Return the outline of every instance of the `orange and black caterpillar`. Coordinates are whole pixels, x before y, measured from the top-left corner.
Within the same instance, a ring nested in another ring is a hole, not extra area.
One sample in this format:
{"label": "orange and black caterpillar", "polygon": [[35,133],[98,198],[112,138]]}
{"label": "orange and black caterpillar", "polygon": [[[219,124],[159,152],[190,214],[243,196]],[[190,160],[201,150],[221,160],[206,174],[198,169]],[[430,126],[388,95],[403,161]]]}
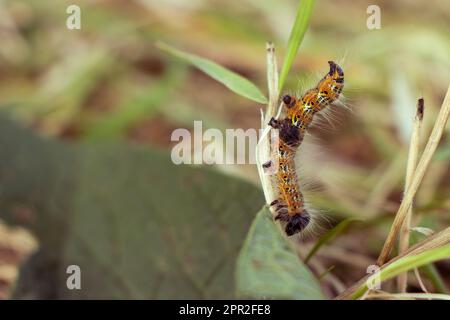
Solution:
{"label": "orange and black caterpillar", "polygon": [[298,179],[295,167],[295,155],[304,138],[306,131],[312,122],[315,114],[323,109],[338,99],[344,84],[344,74],[342,69],[333,61],[329,61],[330,70],[319,82],[316,87],[307,91],[300,99],[287,95],[282,98],[286,111],[287,116],[281,120],[270,119],[269,125],[279,130],[279,144],[276,156],[278,160],[277,181],[279,196],[270,205],[275,207],[276,214],[275,219],[286,222],[285,231],[288,237],[301,231],[309,224],[311,217],[305,207],[304,198],[298,184]]}

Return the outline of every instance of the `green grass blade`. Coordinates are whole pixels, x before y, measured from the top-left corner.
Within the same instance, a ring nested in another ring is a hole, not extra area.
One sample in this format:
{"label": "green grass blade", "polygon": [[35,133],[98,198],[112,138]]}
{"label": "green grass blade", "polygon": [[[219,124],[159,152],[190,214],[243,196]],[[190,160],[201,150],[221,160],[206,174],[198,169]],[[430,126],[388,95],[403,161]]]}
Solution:
{"label": "green grass blade", "polygon": [[315,2],[315,0],[301,0],[297,11],[297,15],[291,32],[287,47],[287,49],[280,75],[279,86],[279,93],[283,88],[283,86],[299,48],[309,24],[309,22]]}
{"label": "green grass blade", "polygon": [[332,229],[326,233],[317,241],[304,260],[305,265],[317,251],[324,245],[333,239],[343,231],[344,231],[347,226],[352,222],[357,221],[361,221],[358,219],[352,218],[348,218],[342,221]]}
{"label": "green grass blade", "polygon": [[[449,294],[448,289],[447,291],[446,285],[442,277],[434,264],[430,263],[421,267],[420,270],[423,272],[433,285],[437,293]],[[416,228],[412,230],[416,232],[411,233],[411,241],[413,245],[419,242],[420,238],[423,237],[423,233],[419,233]]]}
{"label": "green grass blade", "polygon": [[427,264],[419,269],[423,272],[433,285],[437,293],[448,294],[449,294],[449,292],[443,279],[439,272],[434,264]]}
{"label": "green grass blade", "polygon": [[173,47],[161,42],[157,42],[156,46],[162,50],[194,66],[221,83],[234,92],[242,96],[259,103],[267,104],[268,100],[258,88],[257,86],[247,79],[237,74],[214,62],[196,55],[181,51]]}
{"label": "green grass blade", "polygon": [[[401,258],[382,269],[379,275],[380,277],[380,281],[384,281],[397,276],[398,275],[409,270],[431,263],[438,260],[449,259],[450,257],[450,244],[422,252],[416,255],[406,256]],[[350,299],[357,299],[363,295],[368,289],[366,281],[359,286],[352,295]]]}

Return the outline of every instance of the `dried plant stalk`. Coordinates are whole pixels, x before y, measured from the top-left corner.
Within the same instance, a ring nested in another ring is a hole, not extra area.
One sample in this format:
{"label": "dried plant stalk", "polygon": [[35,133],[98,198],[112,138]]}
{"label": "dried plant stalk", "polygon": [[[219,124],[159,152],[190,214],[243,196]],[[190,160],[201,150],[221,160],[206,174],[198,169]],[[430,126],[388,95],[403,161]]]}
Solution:
{"label": "dried plant stalk", "polygon": [[278,89],[278,74],[276,58],[275,53],[275,49],[272,43],[266,43],[267,57],[267,80],[269,96],[269,103],[264,120],[265,121],[262,125],[262,129],[266,126],[271,118],[275,116],[276,112],[276,107],[278,103],[279,92]]}
{"label": "dried plant stalk", "polygon": [[[419,152],[420,142],[420,134],[424,112],[424,102],[423,98],[418,99],[416,114],[413,125],[413,129],[410,142],[407,164],[405,183],[405,193],[407,192],[408,188],[412,181],[416,169]],[[400,231],[399,244],[399,254],[403,254],[409,248],[409,241],[413,206],[411,205],[407,211],[405,220]],[[399,292],[406,292],[407,284],[407,279],[408,273],[402,273],[397,280],[397,284]],[[415,274],[418,274],[417,270]]]}
{"label": "dried plant stalk", "polygon": [[278,73],[274,47],[272,43],[267,43],[266,47],[267,53],[267,76],[269,96],[269,101],[265,114],[261,109],[261,135],[255,150],[257,168],[266,202],[268,205],[275,197],[275,186],[273,186],[271,177],[263,171],[263,164],[270,160],[270,141],[269,136],[271,127],[268,124],[270,119],[276,116],[276,107],[278,100]]}
{"label": "dried plant stalk", "polygon": [[436,149],[441,138],[450,113],[450,86],[449,86],[442,106],[439,113],[434,126],[423,153],[417,166],[415,174],[410,185],[408,186],[407,191],[398,210],[393,223],[377,262],[379,265],[383,265],[388,258],[391,252],[403,223],[417,191],[429,165],[432,157]]}
{"label": "dried plant stalk", "polygon": [[450,300],[450,295],[442,294],[420,293],[403,293],[399,294],[385,293],[373,293],[366,296],[366,300],[371,299],[394,300],[421,300],[425,299],[430,300]]}

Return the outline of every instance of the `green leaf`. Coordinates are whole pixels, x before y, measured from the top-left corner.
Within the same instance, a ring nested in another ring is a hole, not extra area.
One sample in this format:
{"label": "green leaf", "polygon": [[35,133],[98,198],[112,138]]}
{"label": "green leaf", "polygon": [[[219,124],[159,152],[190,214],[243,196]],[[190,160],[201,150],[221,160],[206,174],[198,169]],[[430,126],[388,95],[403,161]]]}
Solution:
{"label": "green leaf", "polygon": [[358,219],[352,218],[348,218],[342,221],[332,229],[330,230],[326,233],[318,240],[305,258],[303,263],[308,263],[308,262],[315,253],[324,245],[333,239],[342,232],[343,232],[348,225],[352,222],[357,221],[361,221]]}
{"label": "green leaf", "polygon": [[156,46],[161,49],[186,62],[194,66],[213,78],[223,84],[232,91],[240,95],[256,102],[266,104],[268,101],[264,94],[259,90],[257,86],[247,79],[235,73],[216,63],[202,57],[179,50],[162,42],[157,42]]}
{"label": "green leaf", "polygon": [[315,0],[301,0],[297,11],[297,15],[292,29],[288,43],[285,57],[281,71],[279,81],[279,90],[281,93],[283,86],[299,48],[309,24],[309,22],[315,2]]}
{"label": "green leaf", "polygon": [[[395,261],[388,265],[380,271],[379,277],[380,281],[384,281],[392,278],[402,273],[407,271],[436,261],[450,258],[450,244],[448,244],[443,246],[425,251],[415,255],[408,255],[401,258]],[[366,281],[359,286],[351,296],[352,299],[356,299],[362,296],[368,289]]]}
{"label": "green leaf", "polygon": [[[13,298],[61,299],[234,299],[234,270],[238,254],[254,215],[264,202],[260,189],[253,185],[207,168],[173,164],[168,153],[146,147],[114,143],[71,144],[37,136],[0,118],[0,150],[5,156],[0,157],[0,219],[12,224],[18,224],[31,230],[39,240],[40,250],[23,265]],[[80,265],[82,277],[82,290],[67,290],[67,266]]]}
{"label": "green leaf", "polygon": [[286,239],[282,234],[274,222],[271,214],[267,207],[263,207],[257,215],[250,229],[245,242],[238,259],[236,271],[236,277],[238,296],[242,296],[246,298],[291,299],[298,299],[302,300],[311,299],[324,299],[325,297],[317,280],[310,271],[301,261]]}

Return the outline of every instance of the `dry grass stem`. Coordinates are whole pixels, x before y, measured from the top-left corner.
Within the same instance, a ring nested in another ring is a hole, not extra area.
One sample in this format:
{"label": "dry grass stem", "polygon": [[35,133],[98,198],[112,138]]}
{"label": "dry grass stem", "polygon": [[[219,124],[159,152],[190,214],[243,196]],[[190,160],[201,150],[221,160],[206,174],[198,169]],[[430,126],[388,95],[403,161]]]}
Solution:
{"label": "dry grass stem", "polygon": [[270,140],[269,138],[270,128],[268,124],[270,118],[275,116],[278,97],[278,73],[274,45],[268,42],[266,46],[267,54],[267,76],[269,96],[269,101],[265,114],[261,109],[261,128],[263,132],[257,145],[255,150],[257,167],[259,176],[264,194],[267,205],[274,199],[275,191],[275,187],[273,186],[271,176],[264,172],[263,164],[270,160]]}
{"label": "dry grass stem", "polygon": [[387,293],[381,292],[383,293],[370,293],[364,298],[368,300],[371,299],[396,300],[450,300],[450,295],[442,294],[419,293],[403,293],[397,294]]}
{"label": "dry grass stem", "polygon": [[[424,101],[422,98],[418,100],[416,114],[413,125],[413,129],[410,142],[407,164],[405,183],[405,194],[407,191],[407,187],[411,184],[417,164],[420,146],[420,135],[423,117],[424,115]],[[407,211],[406,216],[400,231],[399,242],[399,254],[405,253],[409,246],[409,241],[411,225],[411,221],[413,206],[411,205]],[[398,292],[406,292],[408,273],[402,273],[397,280]],[[419,277],[418,279],[421,284],[422,282]],[[416,269],[416,276],[418,273]]]}
{"label": "dry grass stem", "polygon": [[441,138],[450,113],[450,86],[449,86],[441,108],[430,136],[427,143],[424,151],[417,166],[415,174],[410,185],[408,186],[407,191],[398,210],[393,223],[378,260],[378,265],[383,265],[388,258],[393,247],[400,230],[417,191],[429,165],[435,151]]}

